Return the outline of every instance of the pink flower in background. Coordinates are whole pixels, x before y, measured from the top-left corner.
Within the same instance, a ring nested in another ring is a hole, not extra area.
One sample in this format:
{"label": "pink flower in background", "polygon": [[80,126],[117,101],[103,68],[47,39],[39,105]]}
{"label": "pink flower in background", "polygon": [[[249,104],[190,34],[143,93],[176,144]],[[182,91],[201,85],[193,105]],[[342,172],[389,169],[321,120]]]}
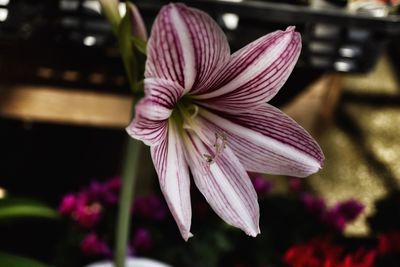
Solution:
{"label": "pink flower in background", "polygon": [[196,185],[216,213],[226,222],[245,231],[248,235],[255,236],[259,233],[259,210],[256,193],[246,171],[304,177],[318,171],[321,167],[324,157],[319,146],[306,131],[279,110],[266,103],[279,91],[293,69],[301,49],[301,37],[291,26],[285,31],[277,31],[262,37],[231,55],[229,45],[223,32],[209,16],[200,10],[189,8],[182,4],[169,4],[161,10],[154,23],[147,47],[147,59],[144,84],[145,96],[136,107],[135,118],[127,128],[129,134],[151,146],[151,153],[159,178],[161,189],[183,237],[186,241],[191,235],[190,169]]}
{"label": "pink flower in background", "polygon": [[100,220],[103,212],[104,206],[113,205],[117,204],[121,185],[121,180],[118,176],[110,179],[104,182],[92,181],[89,186],[84,188],[79,192],[75,194],[70,193],[64,196],[58,209],[61,215],[70,217],[77,222],[82,228],[89,229],[93,228]]}
{"label": "pink flower in background", "polygon": [[81,203],[77,202],[79,203],[76,208],[75,213],[74,211],[73,217],[78,223],[81,227],[88,229],[89,229],[95,226],[100,220],[103,207],[99,203],[95,202],[90,204],[85,203]]}
{"label": "pink flower in background", "polygon": [[110,255],[111,251],[107,244],[102,240],[94,233],[90,233],[85,236],[80,245],[80,248],[83,253],[88,256],[105,256]]}
{"label": "pink flower in background", "polygon": [[77,203],[76,197],[72,194],[68,194],[64,196],[58,209],[59,213],[64,216],[70,216],[74,212],[76,205],[76,201]]}

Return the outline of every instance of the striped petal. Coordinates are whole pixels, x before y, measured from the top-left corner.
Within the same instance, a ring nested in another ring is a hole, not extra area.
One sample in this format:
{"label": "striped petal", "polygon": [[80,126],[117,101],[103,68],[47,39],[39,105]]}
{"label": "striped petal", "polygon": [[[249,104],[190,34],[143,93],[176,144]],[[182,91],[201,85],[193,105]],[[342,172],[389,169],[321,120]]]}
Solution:
{"label": "striped petal", "polygon": [[223,117],[200,108],[199,114],[204,119],[198,118],[199,123],[201,123],[203,131],[220,132],[224,132],[227,137],[227,142],[244,166],[247,171],[300,177],[304,177],[316,172],[320,169],[324,159],[323,154],[319,146],[307,132],[295,122],[279,110],[266,103],[253,111],[236,115],[230,115]]}
{"label": "striped petal", "polygon": [[194,87],[204,87],[209,78],[217,73],[220,68],[229,60],[230,50],[225,36],[222,31],[214,21],[205,13],[196,9],[189,8],[182,4],[170,4],[162,8],[154,23],[148,45],[148,59],[146,65],[145,77],[161,78],[175,81],[183,87],[186,93]]}
{"label": "striped petal", "polygon": [[[207,201],[213,209],[226,223],[239,228],[251,236],[255,236],[260,233],[259,226],[259,208],[257,200],[257,196],[252,184],[245,170],[240,162],[228,146],[220,153],[216,156],[213,151],[214,147],[206,144],[210,142],[210,140],[203,141],[191,131],[185,136],[186,157],[192,173],[196,185]],[[214,155],[213,161],[209,162],[206,155]]]}
{"label": "striped petal", "polygon": [[135,117],[131,123],[126,129],[129,134],[134,138],[141,140],[148,145],[155,145],[165,138],[166,138],[167,120],[172,113],[174,106],[181,97],[182,89],[180,85],[172,81],[157,79],[145,79],[144,83],[145,89],[145,96],[136,106],[135,113]]}
{"label": "striped petal", "polygon": [[154,165],[158,175],[161,189],[171,212],[178,226],[184,240],[188,240],[193,235],[190,233],[191,217],[192,214],[191,210],[190,189],[190,179],[188,167],[184,156],[184,152],[181,138],[179,137],[178,132],[173,123],[169,122],[168,138],[159,143],[157,146],[151,147],[151,153]]}
{"label": "striped petal", "polygon": [[202,99],[201,104],[214,109],[234,113],[241,113],[257,107],[268,101],[276,94],[286,81],[295,65],[299,56],[301,48],[301,39],[300,34],[294,31],[294,27],[290,27],[285,31],[277,31],[262,37],[233,54],[228,66],[224,70],[212,83],[216,84],[205,92],[195,97],[197,99]]}

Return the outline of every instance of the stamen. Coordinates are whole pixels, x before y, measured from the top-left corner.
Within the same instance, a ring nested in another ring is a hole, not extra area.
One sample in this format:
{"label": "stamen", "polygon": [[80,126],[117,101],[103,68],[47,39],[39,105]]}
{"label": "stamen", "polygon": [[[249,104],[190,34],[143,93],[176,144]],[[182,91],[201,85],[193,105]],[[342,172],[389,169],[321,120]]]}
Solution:
{"label": "stamen", "polygon": [[214,159],[211,155],[207,154],[203,154],[203,155],[205,158],[207,163],[212,163]]}
{"label": "stamen", "polygon": [[227,141],[227,137],[225,133],[220,134],[216,133],[215,134],[215,142],[212,146],[216,149],[215,150],[214,156],[213,156],[209,154],[203,154],[207,163],[210,164],[214,162],[216,158],[220,156],[223,152],[223,151],[226,147]]}

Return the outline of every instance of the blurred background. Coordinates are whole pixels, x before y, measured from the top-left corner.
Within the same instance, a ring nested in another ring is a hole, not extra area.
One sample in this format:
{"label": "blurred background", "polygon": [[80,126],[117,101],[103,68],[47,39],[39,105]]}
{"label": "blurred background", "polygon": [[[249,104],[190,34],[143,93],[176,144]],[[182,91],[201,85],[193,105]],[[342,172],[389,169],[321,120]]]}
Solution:
{"label": "blurred background", "polygon": [[[138,199],[132,211],[134,222],[130,244],[130,255],[156,258],[176,266],[204,266],[263,267],[270,266],[321,267],[328,262],[337,267],[397,266],[400,261],[400,141],[400,24],[399,1],[393,0],[251,0],[182,1],[205,11],[215,19],[226,33],[233,52],[266,33],[292,25],[302,33],[303,48],[299,62],[285,86],[272,102],[292,117],[316,138],[325,153],[326,161],[322,171],[307,179],[251,175],[260,197],[263,234],[254,240],[223,224],[207,206],[199,193],[194,192],[194,225],[197,235],[187,243],[182,241],[158,191],[158,183],[149,158],[143,158],[143,166],[148,169],[141,174],[137,191]],[[124,128],[130,121],[131,96],[111,28],[101,14],[98,2],[94,0],[0,0],[0,266],[14,266],[6,262],[21,256],[36,259],[16,266],[42,266],[40,262],[55,266],[81,266],[94,260],[112,257],[113,237],[122,160],[127,138]],[[170,1],[136,0],[137,5],[149,30],[160,7]],[[120,12],[125,13],[125,4],[120,3]]]}

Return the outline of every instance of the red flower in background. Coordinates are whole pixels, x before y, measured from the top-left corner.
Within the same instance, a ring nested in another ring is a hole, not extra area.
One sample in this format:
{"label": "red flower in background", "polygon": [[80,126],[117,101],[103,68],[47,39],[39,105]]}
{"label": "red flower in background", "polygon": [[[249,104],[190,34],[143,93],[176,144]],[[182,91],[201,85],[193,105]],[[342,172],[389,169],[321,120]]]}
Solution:
{"label": "red flower in background", "polygon": [[330,244],[328,240],[322,239],[314,239],[308,243],[296,245],[288,249],[284,255],[283,260],[284,263],[291,267],[334,267],[337,263],[341,254],[343,249],[341,247]]}
{"label": "red flower in background", "polygon": [[378,250],[379,254],[384,255],[390,253],[400,253],[400,232],[391,232],[389,233],[381,234],[378,239],[379,243],[378,244]]}
{"label": "red flower in background", "polygon": [[371,250],[359,249],[354,253],[346,255],[342,261],[336,266],[339,267],[370,267],[374,266],[374,264],[377,253],[375,250]]}
{"label": "red flower in background", "polygon": [[372,267],[374,264],[376,256],[376,251],[372,250],[360,249],[353,253],[343,254],[344,248],[337,245],[333,245],[329,240],[318,238],[307,243],[293,246],[287,250],[283,257],[283,262],[290,267]]}

